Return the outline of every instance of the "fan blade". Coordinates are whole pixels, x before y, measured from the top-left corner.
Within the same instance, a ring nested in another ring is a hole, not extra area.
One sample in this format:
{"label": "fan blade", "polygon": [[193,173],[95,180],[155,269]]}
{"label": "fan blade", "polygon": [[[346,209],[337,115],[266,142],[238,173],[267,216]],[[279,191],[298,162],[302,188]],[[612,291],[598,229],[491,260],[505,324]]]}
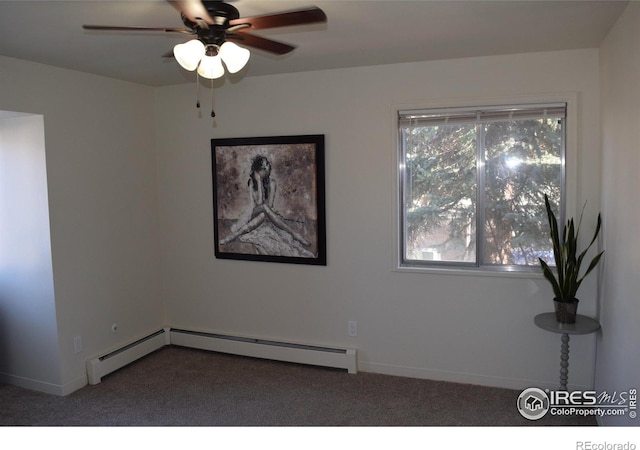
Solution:
{"label": "fan blade", "polygon": [[193,34],[193,32],[182,27],[171,27],[167,28],[157,27],[142,27],[120,26],[89,25],[83,25],[82,27],[87,30],[119,31],[154,31],[171,32],[175,32],[189,34]]}
{"label": "fan blade", "polygon": [[172,6],[191,21],[198,24],[203,21],[209,24],[214,24],[214,20],[213,20],[204,6],[201,0],[167,0]]}
{"label": "fan blade", "polygon": [[226,35],[228,39],[238,40],[242,44],[263,50],[276,54],[281,55],[288,53],[294,50],[296,47],[291,45],[269,39],[255,35],[243,32],[231,34]]}
{"label": "fan blade", "polygon": [[242,24],[250,24],[253,30],[308,24],[327,22],[326,14],[319,8],[313,7],[307,9],[297,10],[288,12],[235,19],[229,21],[230,26],[234,26]]}

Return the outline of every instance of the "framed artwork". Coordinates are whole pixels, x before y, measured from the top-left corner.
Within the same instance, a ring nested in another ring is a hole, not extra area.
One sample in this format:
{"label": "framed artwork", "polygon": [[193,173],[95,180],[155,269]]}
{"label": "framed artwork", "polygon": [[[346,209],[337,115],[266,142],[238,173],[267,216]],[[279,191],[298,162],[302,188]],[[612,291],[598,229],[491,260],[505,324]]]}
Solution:
{"label": "framed artwork", "polygon": [[325,175],[324,170],[324,135],[212,139],[212,163],[215,258],[301,264],[326,265]]}

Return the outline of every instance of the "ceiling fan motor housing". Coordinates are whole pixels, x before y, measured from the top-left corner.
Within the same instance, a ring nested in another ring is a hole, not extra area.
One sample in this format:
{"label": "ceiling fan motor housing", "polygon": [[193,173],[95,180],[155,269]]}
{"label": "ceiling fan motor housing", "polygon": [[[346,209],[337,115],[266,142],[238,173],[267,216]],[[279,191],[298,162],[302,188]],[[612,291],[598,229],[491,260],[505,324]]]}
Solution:
{"label": "ceiling fan motor housing", "polygon": [[237,19],[240,17],[239,11],[233,6],[221,1],[202,1],[203,4],[213,22],[213,24],[202,18],[196,22],[192,21],[183,13],[181,13],[182,20],[186,27],[194,31],[202,42],[206,45],[214,45],[219,46],[223,44],[227,37],[227,30],[229,27],[229,21]]}

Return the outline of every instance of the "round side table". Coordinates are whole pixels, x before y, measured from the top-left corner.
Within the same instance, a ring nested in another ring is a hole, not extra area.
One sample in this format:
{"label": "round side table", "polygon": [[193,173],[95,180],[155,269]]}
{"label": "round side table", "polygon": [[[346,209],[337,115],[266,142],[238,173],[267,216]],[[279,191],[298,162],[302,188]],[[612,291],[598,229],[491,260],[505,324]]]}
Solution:
{"label": "round side table", "polygon": [[581,315],[576,315],[576,322],[572,324],[561,323],[557,321],[555,312],[545,313],[535,316],[534,321],[535,325],[544,330],[561,334],[561,341],[560,384],[560,390],[567,390],[569,358],[569,335],[590,334],[600,329],[600,324],[596,319]]}

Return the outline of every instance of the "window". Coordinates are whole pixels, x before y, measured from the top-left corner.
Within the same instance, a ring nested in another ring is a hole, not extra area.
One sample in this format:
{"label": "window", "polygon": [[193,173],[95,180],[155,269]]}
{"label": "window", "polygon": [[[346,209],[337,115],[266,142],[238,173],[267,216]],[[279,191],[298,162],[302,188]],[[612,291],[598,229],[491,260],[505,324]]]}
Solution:
{"label": "window", "polygon": [[441,267],[445,266],[483,268],[502,270],[531,270],[530,266],[539,266],[538,257],[551,258],[552,251],[543,194],[547,194],[557,212],[564,201],[564,158],[566,103],[489,107],[399,111],[398,118],[399,133],[400,265],[404,267]]}

